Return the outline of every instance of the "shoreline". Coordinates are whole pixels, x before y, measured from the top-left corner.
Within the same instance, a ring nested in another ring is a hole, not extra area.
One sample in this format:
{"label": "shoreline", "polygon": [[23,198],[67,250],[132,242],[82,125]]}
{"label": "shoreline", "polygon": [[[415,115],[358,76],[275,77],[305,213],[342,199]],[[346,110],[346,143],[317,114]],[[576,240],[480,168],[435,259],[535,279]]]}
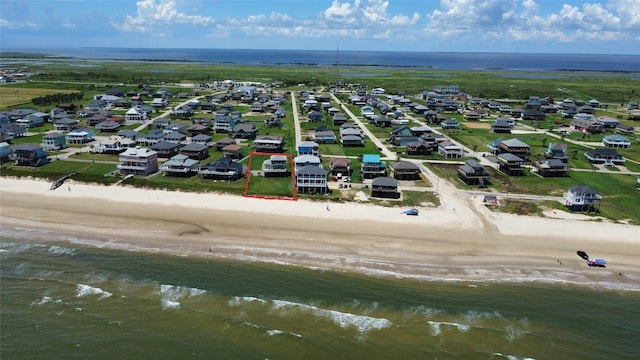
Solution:
{"label": "shoreline", "polygon": [[[51,192],[49,182],[1,177],[0,182],[1,227],[3,231],[16,234],[30,230],[45,231],[56,242],[66,242],[131,251],[159,252],[171,255],[204,257],[297,266],[313,269],[353,272],[369,275],[444,281],[495,282],[552,282],[576,284],[623,290],[640,291],[640,270],[636,264],[640,251],[637,237],[640,227],[606,222],[522,216],[492,212],[483,205],[480,197],[457,197],[446,184],[441,192],[442,204],[439,208],[420,208],[420,216],[405,216],[400,208],[382,207],[368,204],[265,200],[213,193],[189,193],[75,183],[71,181]],[[576,254],[576,250],[584,250],[594,257],[605,258],[609,263],[608,268],[590,268]]]}

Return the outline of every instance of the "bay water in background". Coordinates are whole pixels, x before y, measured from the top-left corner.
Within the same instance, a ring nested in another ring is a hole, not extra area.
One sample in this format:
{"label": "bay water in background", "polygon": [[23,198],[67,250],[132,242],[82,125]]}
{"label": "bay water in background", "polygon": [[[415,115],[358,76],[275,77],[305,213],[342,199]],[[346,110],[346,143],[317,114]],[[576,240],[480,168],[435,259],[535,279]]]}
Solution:
{"label": "bay water in background", "polygon": [[217,64],[262,65],[276,65],[293,66],[297,65],[326,67],[337,66],[345,67],[354,66],[391,67],[448,70],[472,70],[530,71],[549,72],[571,70],[577,71],[632,72],[640,72],[640,55],[592,54],[545,54],[523,53],[462,53],[426,52],[347,51],[307,50],[239,49],[206,49],[110,48],[90,47],[92,48],[22,49],[2,49],[2,52],[22,52],[46,54],[81,59],[104,60],[196,62]]}
{"label": "bay water in background", "polygon": [[4,236],[0,244],[1,354],[3,359],[105,359],[138,358],[313,359],[341,358],[346,359],[417,359],[636,359],[639,352],[640,294],[635,291],[611,290],[566,284],[427,281],[307,269],[289,266],[188,257],[90,247],[67,242],[51,243],[24,231]]}

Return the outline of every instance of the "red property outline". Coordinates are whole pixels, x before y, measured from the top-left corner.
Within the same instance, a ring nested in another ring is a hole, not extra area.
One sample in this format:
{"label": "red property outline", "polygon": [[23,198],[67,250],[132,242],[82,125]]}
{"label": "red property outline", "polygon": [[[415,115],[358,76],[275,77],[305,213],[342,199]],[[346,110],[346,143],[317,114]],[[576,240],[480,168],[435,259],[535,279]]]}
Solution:
{"label": "red property outline", "polygon": [[[257,198],[271,200],[282,200],[297,201],[298,197],[297,188],[295,180],[295,169],[293,161],[293,157],[291,154],[279,153],[250,152],[247,167],[247,173],[245,183],[244,197],[251,198]],[[291,178],[293,186],[293,197],[280,197],[261,195],[248,195],[248,188],[249,182],[251,175],[251,164],[253,155],[264,156],[287,156],[289,159],[291,170]]]}

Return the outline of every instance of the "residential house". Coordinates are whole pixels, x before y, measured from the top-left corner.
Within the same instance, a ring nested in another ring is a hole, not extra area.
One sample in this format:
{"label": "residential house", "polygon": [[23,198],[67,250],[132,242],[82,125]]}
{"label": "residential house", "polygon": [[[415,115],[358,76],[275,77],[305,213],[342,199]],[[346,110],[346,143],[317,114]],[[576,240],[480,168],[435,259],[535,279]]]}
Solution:
{"label": "residential house", "polygon": [[142,136],[137,140],[139,144],[146,146],[150,146],[162,141],[165,135],[162,131],[158,129],[155,129],[150,131],[146,134]]}
{"label": "residential house", "polygon": [[459,129],[460,127],[459,123],[458,123],[457,119],[453,118],[449,118],[444,120],[440,123],[443,130],[448,130]]}
{"label": "residential house", "polygon": [[196,135],[191,137],[191,142],[194,143],[207,146],[208,148],[211,144],[212,136],[207,134],[198,134]]}
{"label": "residential house", "polygon": [[194,115],[194,110],[193,106],[188,105],[184,105],[177,108],[172,111],[172,115],[176,117],[186,119],[184,118],[189,118]]}
{"label": "residential house", "polygon": [[203,134],[209,136],[207,135],[211,132],[211,128],[209,125],[198,123],[196,123],[186,129],[186,132],[189,137],[193,137],[197,135],[201,135]]}
{"label": "residential house", "polygon": [[230,181],[239,179],[245,175],[247,170],[243,164],[234,161],[230,158],[224,157],[214,162],[199,167],[199,174],[205,179],[213,179]]}
{"label": "residential house", "polygon": [[216,113],[214,119],[214,129],[216,133],[231,133],[236,125],[241,119],[230,114],[223,115],[219,113]]}
{"label": "residential house", "polygon": [[620,135],[617,134],[613,135],[609,135],[604,137],[602,142],[605,147],[608,148],[616,148],[629,149],[631,146],[631,142],[627,137]]}
{"label": "residential house", "polygon": [[398,191],[398,180],[388,177],[383,176],[374,178],[371,185],[371,193],[372,197],[384,198],[397,199],[400,197],[400,193]]}
{"label": "residential house", "polygon": [[596,119],[596,124],[600,125],[605,129],[615,129],[620,123],[618,120],[610,117],[605,116],[601,116]]}
{"label": "residential house", "polygon": [[588,186],[584,185],[577,185],[569,188],[567,192],[563,196],[565,200],[565,205],[573,211],[599,212],[602,198],[595,190]]}
{"label": "residential house", "polygon": [[495,122],[491,124],[491,132],[496,133],[510,133],[513,128],[514,124],[512,119],[506,118],[497,118]]}
{"label": "residential house", "polygon": [[387,127],[391,127],[393,126],[393,122],[389,117],[385,116],[376,116],[378,115],[374,116],[370,122],[374,122],[372,123],[377,127],[385,128]]}
{"label": "residential house", "polygon": [[567,144],[561,143],[550,143],[547,148],[547,150],[545,153],[545,158],[550,159],[558,159],[566,163],[568,160],[567,151],[568,147]]}
{"label": "residential house", "polygon": [[622,124],[618,124],[615,129],[616,133],[618,133],[628,135],[633,135],[635,132],[635,130],[633,126]]}
{"label": "residential house", "polygon": [[356,146],[364,146],[364,141],[363,137],[361,133],[358,129],[352,128],[341,128],[340,131],[340,141],[343,147]]}
{"label": "residential house", "polygon": [[59,131],[69,131],[71,130],[79,127],[79,122],[77,119],[67,118],[63,118],[61,119],[55,120],[53,124],[54,126],[54,130]]}
{"label": "residential house", "polygon": [[119,137],[110,137],[109,139],[100,141],[95,145],[91,145],[91,152],[97,153],[114,154],[118,154],[122,152],[131,147],[135,147],[136,143],[135,141],[127,138]]}
{"label": "residential house", "polygon": [[319,147],[318,143],[311,141],[301,141],[298,145],[298,150],[297,148],[298,155],[308,155],[319,156]]}
{"label": "residential house", "polygon": [[9,143],[2,141],[4,142],[0,142],[0,163],[3,163],[9,161],[12,151],[10,146]]}
{"label": "residential house", "polygon": [[319,157],[317,156],[306,154],[308,155],[300,155],[294,158],[294,162],[295,170],[297,171],[301,168],[307,166],[311,166],[322,167],[322,163]]}
{"label": "residential house", "polygon": [[[320,166],[311,165],[307,165],[296,169],[295,175],[296,187],[298,193],[309,194],[326,194],[328,190],[327,185],[327,171]],[[311,155],[302,155],[306,157]]]}
{"label": "residential house", "polygon": [[481,115],[479,112],[472,110],[468,110],[464,112],[463,116],[464,120],[469,121],[478,121],[481,119]]}
{"label": "residential house", "polygon": [[47,154],[44,149],[40,146],[35,144],[27,143],[23,143],[14,145],[12,149],[12,158],[15,165],[36,167],[44,165],[48,163],[48,159]]}
{"label": "residential house", "polygon": [[521,115],[522,120],[543,121],[546,119],[546,115],[544,111],[536,109],[527,109],[529,110],[524,110]]}
{"label": "residential house", "polygon": [[65,135],[63,133],[53,132],[45,134],[42,138],[42,142],[41,147],[46,151],[58,151],[62,149],[67,148],[66,139]]}
{"label": "residential house", "polygon": [[533,167],[534,171],[538,173],[538,175],[545,177],[563,177],[568,176],[568,170],[569,172],[568,164],[560,159],[549,158],[540,160],[534,162]]}
{"label": "residential house", "polygon": [[418,136],[415,136],[411,130],[408,126],[396,126],[390,133],[390,139],[392,143],[396,146],[406,146],[407,143],[413,142],[418,140]]}
{"label": "residential house", "polygon": [[119,170],[120,174],[127,175],[127,174],[142,175],[147,175],[152,174],[158,171],[158,154],[154,151],[150,149],[132,147],[127,149],[119,155],[119,162],[117,166]]}
{"label": "residential house", "polygon": [[407,161],[399,161],[397,162],[391,162],[389,165],[393,178],[399,180],[420,180],[420,168],[415,163]]}
{"label": "residential house", "polygon": [[330,158],[330,173],[336,176],[339,174],[342,176],[351,176],[351,159],[347,158]]}
{"label": "residential house", "polygon": [[595,120],[581,119],[573,119],[570,123],[569,128],[580,131],[586,133],[600,133],[603,129],[601,125],[597,124]]}
{"label": "residential house", "polygon": [[337,139],[336,136],[333,131],[329,130],[319,130],[321,131],[316,130],[314,133],[313,137],[315,142],[319,144],[335,144]]}
{"label": "residential house", "polygon": [[182,124],[176,123],[171,123],[167,125],[162,130],[164,134],[169,134],[173,132],[179,133],[182,134],[186,134],[187,130],[187,126]]}
{"label": "residential house", "polygon": [[262,170],[265,177],[272,176],[287,176],[288,174],[287,168],[288,160],[288,156],[284,155],[271,155],[269,159],[264,161],[262,165]]}
{"label": "residential house", "polygon": [[13,124],[3,124],[1,125],[2,133],[11,139],[17,138],[25,136],[27,131],[25,127]]}
{"label": "residential house", "polygon": [[468,185],[477,185],[484,186],[488,183],[491,178],[491,175],[487,169],[475,160],[470,159],[466,160],[464,164],[458,167],[458,177]]}
{"label": "residential house", "polygon": [[226,137],[218,140],[214,143],[214,147],[219,151],[227,145],[236,144],[236,140],[228,137]]}
{"label": "residential house", "polygon": [[464,155],[464,150],[462,146],[454,143],[448,140],[444,140],[438,144],[438,151],[440,155],[446,158],[462,158]]}
{"label": "residential house", "polygon": [[511,153],[502,153],[497,156],[497,158],[499,165],[499,170],[510,176],[524,176],[526,167],[525,166],[525,160]]}
{"label": "residential house", "polygon": [[346,116],[342,113],[337,113],[333,115],[333,120],[332,118],[333,124],[334,126],[338,126],[343,124],[347,122],[347,120]]}
{"label": "residential house", "polygon": [[592,149],[585,152],[585,156],[588,161],[593,164],[604,164],[608,166],[621,165],[625,163],[625,158],[620,155],[615,149],[611,148],[604,149]]}
{"label": "residential house", "polygon": [[170,119],[164,118],[163,117],[159,118],[153,119],[149,127],[152,128],[156,128],[163,129],[170,125],[171,121]]}
{"label": "residential house", "polygon": [[144,121],[148,120],[147,113],[141,109],[136,107],[132,107],[125,113],[125,117],[127,121]]}
{"label": "residential house", "polygon": [[226,157],[233,159],[241,159],[243,156],[243,147],[240,145],[234,144],[230,144],[225,146],[220,150],[223,152],[223,156]]}
{"label": "residential house", "polygon": [[505,140],[500,143],[500,153],[510,153],[515,155],[527,161],[529,159],[531,152],[531,147],[527,144],[518,139],[514,138],[515,139],[511,139]]}
{"label": "residential house", "polygon": [[248,139],[255,139],[258,133],[258,128],[254,124],[245,123],[241,124],[237,124],[233,127],[232,134],[233,138]]}
{"label": "residential house", "polygon": [[200,144],[192,142],[180,148],[179,151],[180,154],[185,155],[192,159],[197,160],[201,160],[205,159],[210,156],[208,152],[209,146]]}
{"label": "residential house", "polygon": [[284,138],[281,136],[259,135],[255,138],[253,146],[255,152],[274,153],[280,153],[284,151]]}
{"label": "residential house", "polygon": [[103,122],[96,124],[95,127],[99,132],[113,132],[117,131],[121,124],[115,121],[103,121]]}
{"label": "residential house", "polygon": [[362,158],[361,171],[361,175],[362,179],[373,179],[379,177],[386,176],[386,164],[380,160],[380,155],[376,154],[364,154]]}
{"label": "residential house", "polygon": [[86,144],[95,140],[94,131],[90,129],[84,128],[76,128],[66,134],[66,138],[67,144]]}
{"label": "residential house", "polygon": [[178,154],[178,152],[181,146],[180,144],[172,142],[168,142],[163,140],[154,144],[150,146],[150,149],[156,152],[158,157],[163,158],[170,158]]}
{"label": "residential house", "polygon": [[407,155],[424,155],[431,154],[435,147],[435,143],[428,142],[421,138],[417,140],[412,142],[407,143],[405,147]]}
{"label": "residential house", "polygon": [[160,171],[164,172],[164,176],[172,176],[189,177],[194,175],[198,173],[199,168],[198,161],[193,159],[188,156],[181,154],[179,154],[172,157],[168,160],[163,163],[160,167]]}
{"label": "residential house", "polygon": [[181,145],[185,143],[187,138],[188,137],[184,134],[178,132],[172,131],[174,132],[165,133],[164,138],[163,136],[162,141],[169,142]]}
{"label": "residential house", "polygon": [[500,138],[497,139],[492,141],[487,144],[487,147],[490,153],[496,155],[500,153],[501,153],[502,147],[501,149],[500,145],[504,139]]}
{"label": "residential house", "polygon": [[411,127],[410,129],[412,136],[421,137],[432,133],[433,131],[430,126],[423,125],[425,126],[421,126]]}
{"label": "residential house", "polygon": [[22,126],[26,128],[32,128],[39,127],[43,125],[44,125],[44,117],[40,116],[35,115],[38,113],[34,113],[26,116],[24,118],[18,119],[14,122],[18,125]]}

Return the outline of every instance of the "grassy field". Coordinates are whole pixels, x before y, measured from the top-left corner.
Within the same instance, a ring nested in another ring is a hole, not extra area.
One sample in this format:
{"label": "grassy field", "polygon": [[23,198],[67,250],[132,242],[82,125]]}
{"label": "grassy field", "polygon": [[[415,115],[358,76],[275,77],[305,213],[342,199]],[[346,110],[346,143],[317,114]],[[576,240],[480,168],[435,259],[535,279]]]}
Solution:
{"label": "grassy field", "polygon": [[0,109],[7,109],[21,105],[30,104],[32,99],[48,95],[63,93],[71,93],[75,91],[71,90],[49,89],[45,88],[16,86],[8,86],[0,86]]}

